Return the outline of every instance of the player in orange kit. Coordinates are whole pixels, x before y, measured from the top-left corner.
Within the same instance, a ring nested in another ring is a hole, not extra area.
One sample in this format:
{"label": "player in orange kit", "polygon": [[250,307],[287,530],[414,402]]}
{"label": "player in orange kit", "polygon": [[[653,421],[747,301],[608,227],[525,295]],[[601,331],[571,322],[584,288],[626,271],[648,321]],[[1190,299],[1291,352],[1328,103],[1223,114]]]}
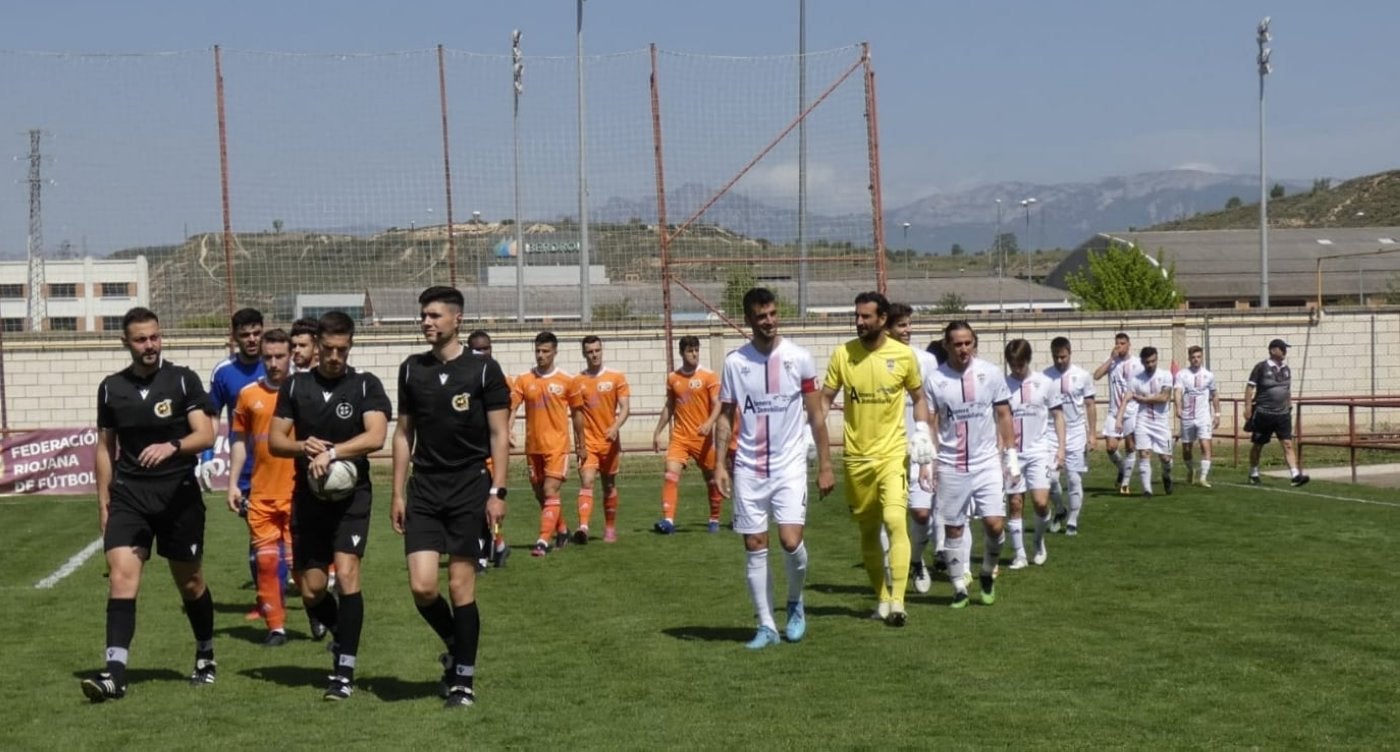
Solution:
{"label": "player in orange kit", "polygon": [[[285,606],[279,569],[285,560],[289,569],[292,556],[291,511],[294,480],[294,459],[273,457],[268,450],[268,434],[281,385],[291,370],[290,336],[280,328],[264,332],[261,357],[265,375],[240,390],[233,413],[230,451],[231,467],[242,467],[250,452],[253,459],[250,489],[247,498],[247,519],[256,565],[257,608],[265,620],[269,631],[263,643],[265,647],[277,647],[286,644]],[[243,499],[236,485],[230,483],[227,505],[232,512],[239,512]],[[313,623],[313,636],[318,631]]]}
{"label": "player in orange kit", "polygon": [[610,543],[616,541],[616,517],[619,502],[616,481],[620,465],[620,431],[630,414],[630,388],[625,375],[603,366],[603,342],[597,335],[587,335],[581,342],[587,368],[573,378],[568,392],[574,430],[575,449],[579,464],[580,486],[578,498],[579,525],[572,536],[575,543],[587,544],[593,501],[595,480],[601,475],[604,498],[604,542]]}
{"label": "player in orange kit", "polygon": [[[523,402],[526,425],[526,459],[532,489],[541,506],[539,537],[531,549],[531,556],[541,557],[566,544],[569,538],[569,531],[562,518],[560,491],[567,474],[570,424],[568,401],[568,388],[573,375],[555,367],[558,339],[552,332],[541,332],[534,338],[536,367],[516,377],[511,388],[511,416],[515,415],[518,408]],[[548,542],[553,534],[553,546]]]}
{"label": "player in orange kit", "polygon": [[720,380],[718,374],[699,365],[700,344],[698,337],[687,335],[679,339],[679,351],[682,357],[682,367],[668,375],[665,405],[653,435],[653,451],[660,451],[661,436],[667,425],[671,424],[670,440],[667,448],[662,496],[662,517],[652,528],[660,534],[672,534],[675,529],[675,516],[678,499],[679,480],[688,460],[694,460],[701,470],[707,484],[710,509],[708,530],[717,533],[723,497],[715,481],[716,450],[713,443],[713,428],[720,414]]}

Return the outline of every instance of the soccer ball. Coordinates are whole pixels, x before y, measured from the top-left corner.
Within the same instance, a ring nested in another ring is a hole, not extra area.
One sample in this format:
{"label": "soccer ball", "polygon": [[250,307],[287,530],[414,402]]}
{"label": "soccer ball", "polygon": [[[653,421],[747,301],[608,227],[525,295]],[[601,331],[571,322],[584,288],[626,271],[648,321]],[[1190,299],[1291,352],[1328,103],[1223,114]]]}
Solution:
{"label": "soccer ball", "polygon": [[327,501],[339,501],[349,496],[354,490],[358,481],[358,471],[354,463],[346,460],[338,460],[330,463],[326,474],[319,478],[313,477],[308,466],[307,477],[308,488],[317,498]]}

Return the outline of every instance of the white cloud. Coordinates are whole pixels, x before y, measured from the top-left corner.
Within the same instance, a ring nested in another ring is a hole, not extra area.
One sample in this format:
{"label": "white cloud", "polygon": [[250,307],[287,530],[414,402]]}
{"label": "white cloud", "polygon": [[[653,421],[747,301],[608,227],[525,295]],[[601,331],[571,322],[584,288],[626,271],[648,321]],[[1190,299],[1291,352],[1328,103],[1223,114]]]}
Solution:
{"label": "white cloud", "polygon": [[1190,161],[1174,166],[1172,170],[1188,170],[1205,172],[1210,173],[1225,173],[1226,171],[1212,163],[1204,161]]}
{"label": "white cloud", "polygon": [[[836,213],[858,211],[869,208],[868,175],[856,174],[854,169],[841,170],[833,163],[814,160],[809,157],[807,164],[807,193],[810,211],[821,213]],[[738,190],[762,202],[796,202],[798,183],[798,166],[796,160],[770,163],[760,163],[751,170],[737,186]]]}

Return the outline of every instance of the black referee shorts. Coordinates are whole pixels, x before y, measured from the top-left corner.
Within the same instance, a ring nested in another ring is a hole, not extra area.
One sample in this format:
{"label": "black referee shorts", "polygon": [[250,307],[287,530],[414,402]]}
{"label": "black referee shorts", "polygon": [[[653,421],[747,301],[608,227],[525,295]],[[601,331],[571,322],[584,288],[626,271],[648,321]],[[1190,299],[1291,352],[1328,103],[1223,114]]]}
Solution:
{"label": "black referee shorts", "polygon": [[475,465],[462,470],[434,472],[425,472],[415,469],[408,481],[404,541],[406,555],[421,551],[431,551],[473,559],[480,557],[482,543],[481,538],[485,525],[485,507],[490,488],[491,477],[483,465]]}
{"label": "black referee shorts", "polygon": [[294,570],[324,569],[334,562],[334,554],[338,552],[349,553],[361,558],[365,555],[371,512],[372,490],[368,484],[358,486],[350,497],[339,501],[327,501],[316,497],[299,481],[293,496],[292,522]]}
{"label": "black referee shorts", "polygon": [[154,542],[157,555],[173,561],[194,561],[201,558],[203,551],[206,511],[202,495],[193,474],[169,478],[149,479],[115,478],[110,485],[108,519],[103,538],[104,551],[122,547],[151,549]]}
{"label": "black referee shorts", "polygon": [[1281,440],[1289,440],[1293,438],[1291,427],[1291,413],[1265,413],[1257,411],[1252,416],[1252,426],[1251,440],[1253,444],[1260,445],[1268,444],[1273,436],[1277,436]]}

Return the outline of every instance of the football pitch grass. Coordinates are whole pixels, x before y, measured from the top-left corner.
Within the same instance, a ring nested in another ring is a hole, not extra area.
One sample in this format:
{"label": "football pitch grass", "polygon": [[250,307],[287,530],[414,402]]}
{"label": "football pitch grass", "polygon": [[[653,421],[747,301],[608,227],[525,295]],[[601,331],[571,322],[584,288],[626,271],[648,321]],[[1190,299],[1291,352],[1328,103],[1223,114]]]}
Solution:
{"label": "football pitch grass", "polygon": [[[0,499],[0,704],[0,749],[439,749],[994,748],[1379,748],[1400,746],[1400,581],[1395,574],[1400,505],[1393,491],[1319,482],[1294,490],[1277,478],[1249,488],[1236,468],[1217,466],[1213,490],[1185,487],[1179,461],[1177,494],[1147,499],[1118,497],[1099,454],[1078,537],[1050,536],[1048,565],[1008,572],[1005,549],[996,606],[973,605],[952,611],[947,581],[908,599],[909,626],[896,630],[867,618],[875,604],[859,561],[857,535],[840,494],[810,504],[806,640],[754,652],[742,648],[754,629],[738,536],[705,532],[706,503],[695,471],[684,477],[678,534],[664,538],[649,531],[658,509],[661,464],[652,458],[629,459],[623,475],[620,542],[570,546],[539,561],[528,556],[538,516],[523,479],[515,479],[506,529],[514,550],[508,566],[479,580],[483,630],[474,709],[445,712],[435,694],[441,645],[415,611],[407,589],[401,541],[389,528],[387,483],[379,486],[364,575],[366,618],[355,696],[339,705],[320,700],[330,662],[324,643],[310,642],[299,601],[289,606],[290,644],[262,649],[262,623],[244,621],[253,597],[246,564],[246,527],[210,495],[206,566],[217,607],[218,684],[191,689],[192,640],[163,560],[149,564],[139,602],[128,697],[92,707],[81,695],[77,679],[101,666],[106,585],[100,552],[49,590],[34,587],[97,537],[92,499]],[[773,555],[777,600],[785,590],[781,555]],[[563,493],[571,525],[575,481]]]}

